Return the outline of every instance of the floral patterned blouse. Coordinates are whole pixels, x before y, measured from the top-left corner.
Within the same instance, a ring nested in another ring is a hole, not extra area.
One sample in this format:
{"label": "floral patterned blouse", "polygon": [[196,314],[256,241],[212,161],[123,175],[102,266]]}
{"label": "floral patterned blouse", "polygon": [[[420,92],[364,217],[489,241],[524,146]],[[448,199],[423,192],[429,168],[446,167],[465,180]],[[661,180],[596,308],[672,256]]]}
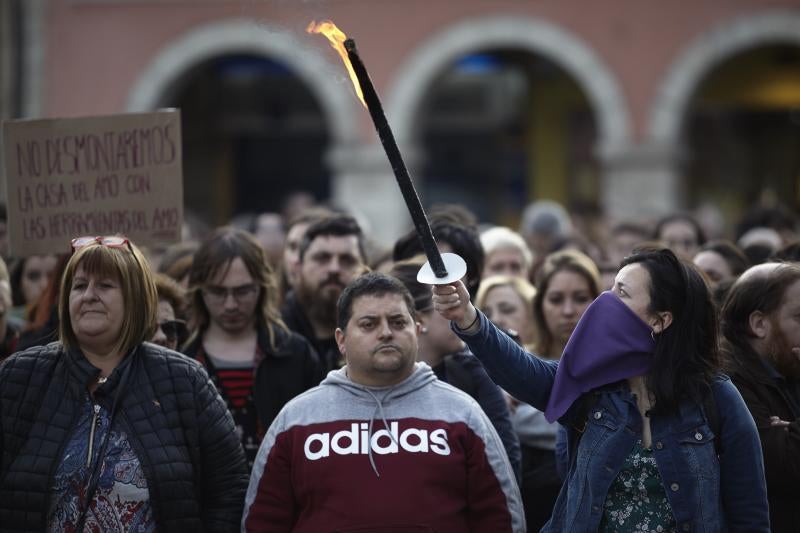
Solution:
{"label": "floral patterned blouse", "polygon": [[608,533],[613,532],[670,532],[677,531],[676,524],[652,451],[643,447],[639,439],[624,462],[618,475],[611,485],[604,504],[604,512],[599,531]]}
{"label": "floral patterned blouse", "polygon": [[[81,510],[85,505],[85,492],[94,461],[103,460],[98,486],[86,517],[84,532],[152,533],[156,529],[149,498],[149,491],[141,463],[132,448],[125,432],[115,426],[111,428],[105,457],[100,458],[100,450],[105,435],[109,430],[110,412],[100,407],[95,414],[94,405],[87,395],[76,427],[65,448],[62,459],[57,468],[51,489],[51,503],[48,516],[48,531],[59,533],[74,533]],[[94,423],[95,431],[90,431]],[[87,463],[91,453],[91,462]]]}

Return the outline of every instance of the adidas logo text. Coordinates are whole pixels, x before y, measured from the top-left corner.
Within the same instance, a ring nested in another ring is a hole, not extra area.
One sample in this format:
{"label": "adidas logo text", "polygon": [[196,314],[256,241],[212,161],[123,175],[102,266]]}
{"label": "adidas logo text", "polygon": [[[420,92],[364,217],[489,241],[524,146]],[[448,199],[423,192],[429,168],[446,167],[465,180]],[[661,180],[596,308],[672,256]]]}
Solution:
{"label": "adidas logo text", "polygon": [[328,457],[332,454],[343,455],[368,454],[370,446],[373,453],[382,455],[399,453],[399,448],[412,453],[427,453],[431,452],[445,456],[450,455],[450,450],[445,429],[437,429],[430,432],[424,429],[410,428],[406,429],[400,433],[398,422],[390,422],[391,435],[385,428],[375,432],[370,439],[368,433],[369,423],[352,423],[350,430],[340,431],[332,435],[328,433],[315,433],[308,436],[304,445],[305,456],[312,461]]}

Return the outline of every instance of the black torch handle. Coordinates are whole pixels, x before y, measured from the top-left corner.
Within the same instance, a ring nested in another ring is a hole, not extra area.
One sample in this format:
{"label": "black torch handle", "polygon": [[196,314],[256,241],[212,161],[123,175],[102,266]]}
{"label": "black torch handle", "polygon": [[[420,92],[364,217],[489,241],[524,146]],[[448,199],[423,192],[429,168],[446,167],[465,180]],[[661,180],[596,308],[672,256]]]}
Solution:
{"label": "black torch handle", "polygon": [[364,64],[358,54],[354,40],[346,39],[344,45],[350,61],[361,88],[363,97],[391,166],[428,260],[435,275],[439,278],[446,277],[448,273],[443,262],[424,211],[392,132],[384,113],[381,103]]}

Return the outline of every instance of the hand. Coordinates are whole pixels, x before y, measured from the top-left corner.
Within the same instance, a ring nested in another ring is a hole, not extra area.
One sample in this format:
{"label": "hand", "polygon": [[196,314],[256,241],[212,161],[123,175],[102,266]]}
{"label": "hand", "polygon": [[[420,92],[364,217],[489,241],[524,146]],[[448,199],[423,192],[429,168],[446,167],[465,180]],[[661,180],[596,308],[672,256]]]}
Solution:
{"label": "hand", "polygon": [[462,281],[459,280],[451,284],[443,285],[434,285],[432,289],[434,309],[442,316],[446,319],[454,322],[461,329],[467,329],[474,321],[477,316],[477,311],[470,301],[469,293]]}
{"label": "hand", "polygon": [[771,416],[769,420],[770,420],[770,426],[773,427],[782,427],[786,430],[788,431],[788,426],[792,423],[781,419],[777,416]]}

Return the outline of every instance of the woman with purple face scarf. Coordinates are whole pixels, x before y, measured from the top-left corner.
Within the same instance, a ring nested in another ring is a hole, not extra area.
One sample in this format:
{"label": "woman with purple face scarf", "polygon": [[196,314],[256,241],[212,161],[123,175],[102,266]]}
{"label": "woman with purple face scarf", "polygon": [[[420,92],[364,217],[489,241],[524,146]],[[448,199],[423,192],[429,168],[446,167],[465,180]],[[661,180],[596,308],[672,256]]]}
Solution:
{"label": "woman with purple face scarf", "polygon": [[550,520],[541,531],[765,531],[770,531],[762,454],[756,427],[740,395],[728,378],[718,374],[717,319],[711,296],[701,274],[666,248],[639,249],[623,261],[611,291],[604,292],[589,306],[570,337],[560,361],[544,360],[526,352],[475,309],[462,282],[434,287],[434,305],[484,365],[495,382],[519,399],[545,412],[546,418],[564,425],[570,454],[567,476]]}

